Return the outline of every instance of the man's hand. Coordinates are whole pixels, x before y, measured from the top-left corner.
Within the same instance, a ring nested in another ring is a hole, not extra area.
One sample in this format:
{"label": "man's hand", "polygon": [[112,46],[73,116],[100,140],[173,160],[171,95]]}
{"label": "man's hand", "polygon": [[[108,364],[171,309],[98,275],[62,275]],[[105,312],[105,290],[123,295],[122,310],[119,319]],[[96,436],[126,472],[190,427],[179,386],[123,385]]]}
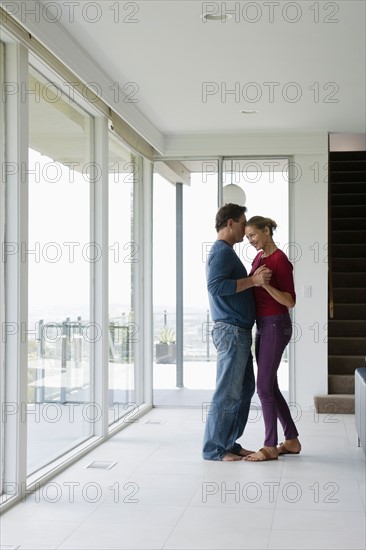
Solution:
{"label": "man's hand", "polygon": [[264,266],[260,266],[251,276],[236,280],[237,285],[236,292],[240,292],[246,290],[255,286],[264,286],[268,285],[272,274],[271,270]]}
{"label": "man's hand", "polygon": [[265,265],[261,266],[255,271],[251,277],[253,282],[253,286],[263,286],[268,285],[272,274],[271,270],[266,267]]}

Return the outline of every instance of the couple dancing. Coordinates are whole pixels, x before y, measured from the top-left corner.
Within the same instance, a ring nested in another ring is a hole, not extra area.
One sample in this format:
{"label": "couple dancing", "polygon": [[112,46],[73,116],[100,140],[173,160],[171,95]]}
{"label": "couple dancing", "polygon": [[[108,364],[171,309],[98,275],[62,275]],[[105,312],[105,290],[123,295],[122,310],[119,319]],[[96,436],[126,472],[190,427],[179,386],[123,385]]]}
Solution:
{"label": "couple dancing", "polygon": [[[216,386],[206,424],[203,445],[203,458],[209,460],[237,461],[242,460],[257,462],[277,459],[280,454],[298,454],[301,449],[297,431],[288,406],[278,387],[277,372],[283,352],[292,335],[292,323],[287,309],[294,307],[296,298],[293,280],[293,267],[285,254],[277,248],[273,240],[273,231],[277,225],[272,219],[255,216],[247,221],[245,215],[246,207],[229,203],[220,208],[216,216],[217,239],[211,249],[206,266],[207,284],[211,313],[214,324],[212,336],[217,352],[217,367]],[[265,428],[264,446],[257,452],[244,449],[237,441],[242,435],[247,422],[251,400],[255,390],[255,382],[251,349],[253,321],[256,321],[255,353],[258,368],[257,379],[257,392],[261,402]],[[234,244],[242,242],[245,235],[258,252],[249,275],[233,248]],[[278,445],[277,418],[281,423],[286,440]]]}

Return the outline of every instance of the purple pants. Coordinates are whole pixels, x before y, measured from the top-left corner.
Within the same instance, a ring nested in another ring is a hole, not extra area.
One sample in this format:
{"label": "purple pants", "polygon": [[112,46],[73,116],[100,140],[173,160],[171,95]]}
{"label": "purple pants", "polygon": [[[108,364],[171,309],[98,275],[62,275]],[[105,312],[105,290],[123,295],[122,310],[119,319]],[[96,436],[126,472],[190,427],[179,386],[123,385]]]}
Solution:
{"label": "purple pants", "polygon": [[265,428],[265,438],[264,445],[273,447],[278,444],[277,425],[278,418],[284,430],[285,439],[293,439],[298,436],[298,432],[291,416],[289,408],[285,399],[279,390],[277,378],[277,372],[284,349],[291,339],[292,331],[291,317],[287,314],[281,314],[272,316],[258,318],[256,322],[257,326],[257,331],[255,339],[255,352],[258,369],[257,378],[257,392],[261,402]]}

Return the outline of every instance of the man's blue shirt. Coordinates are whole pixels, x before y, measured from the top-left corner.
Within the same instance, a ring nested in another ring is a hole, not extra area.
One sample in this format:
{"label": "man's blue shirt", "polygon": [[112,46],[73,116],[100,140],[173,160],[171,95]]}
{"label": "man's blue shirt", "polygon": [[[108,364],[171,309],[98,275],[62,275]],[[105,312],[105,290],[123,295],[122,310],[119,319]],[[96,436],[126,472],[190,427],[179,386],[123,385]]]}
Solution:
{"label": "man's blue shirt", "polygon": [[236,280],[247,276],[247,272],[243,264],[230,244],[223,240],[216,240],[210,251],[206,265],[207,287],[208,288],[211,316],[214,321],[221,321],[239,326],[243,328],[252,328],[255,318],[255,303],[252,288],[236,293]]}

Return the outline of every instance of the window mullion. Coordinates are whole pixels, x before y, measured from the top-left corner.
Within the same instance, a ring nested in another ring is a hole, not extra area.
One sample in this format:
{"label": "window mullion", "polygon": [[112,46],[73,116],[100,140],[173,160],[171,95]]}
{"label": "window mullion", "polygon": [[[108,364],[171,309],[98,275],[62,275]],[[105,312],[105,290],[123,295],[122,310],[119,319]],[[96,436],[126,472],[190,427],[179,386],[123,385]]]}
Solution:
{"label": "window mullion", "polygon": [[108,185],[108,118],[98,116],[95,120],[95,164],[97,168],[92,186],[92,192],[93,200],[91,206],[92,223],[94,239],[98,249],[101,250],[99,261],[92,264],[93,276],[92,295],[92,301],[94,313],[93,318],[97,328],[98,336],[94,345],[93,369],[94,373],[94,398],[97,410],[101,412],[96,421],[94,434],[100,437],[106,437],[108,433],[108,368],[109,354],[108,347],[109,343],[108,292],[108,197],[109,190]]}
{"label": "window mullion", "polygon": [[[7,95],[6,110],[6,164],[9,168],[6,175],[6,206],[7,212],[5,234],[7,254],[5,272],[6,287],[5,306],[7,327],[5,360],[6,394],[6,403],[8,412],[5,423],[5,455],[4,492],[19,497],[21,488],[25,488],[27,472],[26,462],[27,455],[27,340],[25,336],[28,319],[28,263],[21,253],[22,247],[28,250],[28,180],[25,168],[28,164],[28,104],[20,94]],[[28,77],[28,50],[20,44],[9,44],[6,48],[6,81],[14,83],[18,91],[22,86],[27,87]],[[15,455],[18,459],[14,460]]]}

